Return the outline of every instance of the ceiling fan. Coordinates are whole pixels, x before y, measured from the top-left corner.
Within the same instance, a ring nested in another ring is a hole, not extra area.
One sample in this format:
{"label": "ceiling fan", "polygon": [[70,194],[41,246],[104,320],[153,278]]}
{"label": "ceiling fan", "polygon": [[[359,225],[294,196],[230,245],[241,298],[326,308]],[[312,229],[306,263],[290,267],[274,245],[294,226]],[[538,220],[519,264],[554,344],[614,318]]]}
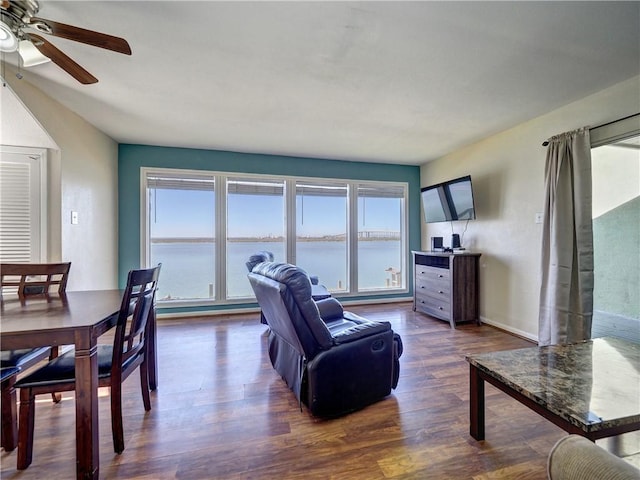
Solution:
{"label": "ceiling fan", "polygon": [[[24,66],[32,66],[50,59],[52,61],[82,84],[98,83],[98,79],[38,33],[42,33],[90,45],[128,55],[132,53],[128,42],[122,38],[45,19],[36,17],[39,10],[39,4],[37,0],[1,0],[0,17],[0,52],[19,52]],[[35,51],[33,47],[45,57],[38,60],[28,59],[27,55],[29,50]]]}

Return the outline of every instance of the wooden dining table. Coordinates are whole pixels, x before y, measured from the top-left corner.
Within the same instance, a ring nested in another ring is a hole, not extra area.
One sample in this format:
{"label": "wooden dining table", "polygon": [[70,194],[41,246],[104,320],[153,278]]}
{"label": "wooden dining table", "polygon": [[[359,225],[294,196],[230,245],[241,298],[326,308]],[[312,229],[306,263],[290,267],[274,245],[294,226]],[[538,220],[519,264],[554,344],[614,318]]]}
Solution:
{"label": "wooden dining table", "polygon": [[[76,390],[75,395],[76,419],[76,475],[78,479],[97,479],[99,474],[98,381],[97,348],[98,338],[116,325],[118,311],[124,291],[115,289],[109,290],[68,292],[63,295],[21,303],[18,299],[3,298],[0,308],[0,350],[7,350],[45,346],[73,345],[75,349]],[[155,315],[152,309],[147,332],[147,350],[151,391],[157,389],[157,360]]]}

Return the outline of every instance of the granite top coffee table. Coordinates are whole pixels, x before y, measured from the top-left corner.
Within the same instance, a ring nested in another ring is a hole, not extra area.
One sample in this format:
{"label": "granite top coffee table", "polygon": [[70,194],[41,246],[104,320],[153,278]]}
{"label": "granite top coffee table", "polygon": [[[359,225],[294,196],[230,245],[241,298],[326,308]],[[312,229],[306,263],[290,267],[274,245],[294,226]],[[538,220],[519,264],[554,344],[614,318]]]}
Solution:
{"label": "granite top coffee table", "polygon": [[597,439],[620,434],[640,429],[640,345],[615,338],[599,338],[582,343],[528,348],[466,356],[470,366],[470,435],[477,440],[485,439],[484,392],[484,381],[488,382],[568,432],[581,435],[593,441]]}

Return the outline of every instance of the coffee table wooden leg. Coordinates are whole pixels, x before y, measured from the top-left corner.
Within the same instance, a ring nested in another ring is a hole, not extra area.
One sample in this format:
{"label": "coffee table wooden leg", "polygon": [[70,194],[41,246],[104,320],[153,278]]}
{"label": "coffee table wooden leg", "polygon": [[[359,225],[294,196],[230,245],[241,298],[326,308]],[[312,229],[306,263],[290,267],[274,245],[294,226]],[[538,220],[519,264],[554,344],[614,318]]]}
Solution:
{"label": "coffee table wooden leg", "polygon": [[484,380],[480,377],[479,370],[474,366],[470,364],[470,435],[477,440],[484,440],[485,436],[485,408],[484,403],[485,399],[484,390]]}

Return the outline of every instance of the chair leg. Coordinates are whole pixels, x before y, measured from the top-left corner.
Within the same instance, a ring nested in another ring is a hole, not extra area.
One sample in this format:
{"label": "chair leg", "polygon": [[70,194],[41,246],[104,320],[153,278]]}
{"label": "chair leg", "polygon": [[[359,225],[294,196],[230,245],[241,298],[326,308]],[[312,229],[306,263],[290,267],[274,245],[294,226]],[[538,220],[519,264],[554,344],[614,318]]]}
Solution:
{"label": "chair leg", "polygon": [[[55,346],[52,346],[51,349],[49,359],[50,361],[58,357],[59,351],[59,347]],[[58,403],[60,402],[62,397],[60,393],[53,392],[51,393],[52,397],[53,403]]]}
{"label": "chair leg", "polygon": [[5,380],[1,386],[1,420],[2,430],[0,435],[1,445],[7,453],[16,449],[18,432],[17,421],[17,403],[16,392],[14,386],[16,380],[15,375]]}
{"label": "chair leg", "polygon": [[121,383],[119,382],[116,384],[112,384],[111,389],[111,410],[112,430],[114,449],[116,453],[121,454],[124,450],[124,439],[122,415],[121,388]]}
{"label": "chair leg", "polygon": [[149,377],[148,364],[145,360],[139,367],[140,373],[141,388],[143,400],[145,411],[150,411],[151,409],[150,393],[149,382]]}
{"label": "chair leg", "polygon": [[20,390],[20,398],[18,442],[17,470],[25,470],[32,462],[34,430],[35,405],[35,396],[30,388],[24,388]]}

